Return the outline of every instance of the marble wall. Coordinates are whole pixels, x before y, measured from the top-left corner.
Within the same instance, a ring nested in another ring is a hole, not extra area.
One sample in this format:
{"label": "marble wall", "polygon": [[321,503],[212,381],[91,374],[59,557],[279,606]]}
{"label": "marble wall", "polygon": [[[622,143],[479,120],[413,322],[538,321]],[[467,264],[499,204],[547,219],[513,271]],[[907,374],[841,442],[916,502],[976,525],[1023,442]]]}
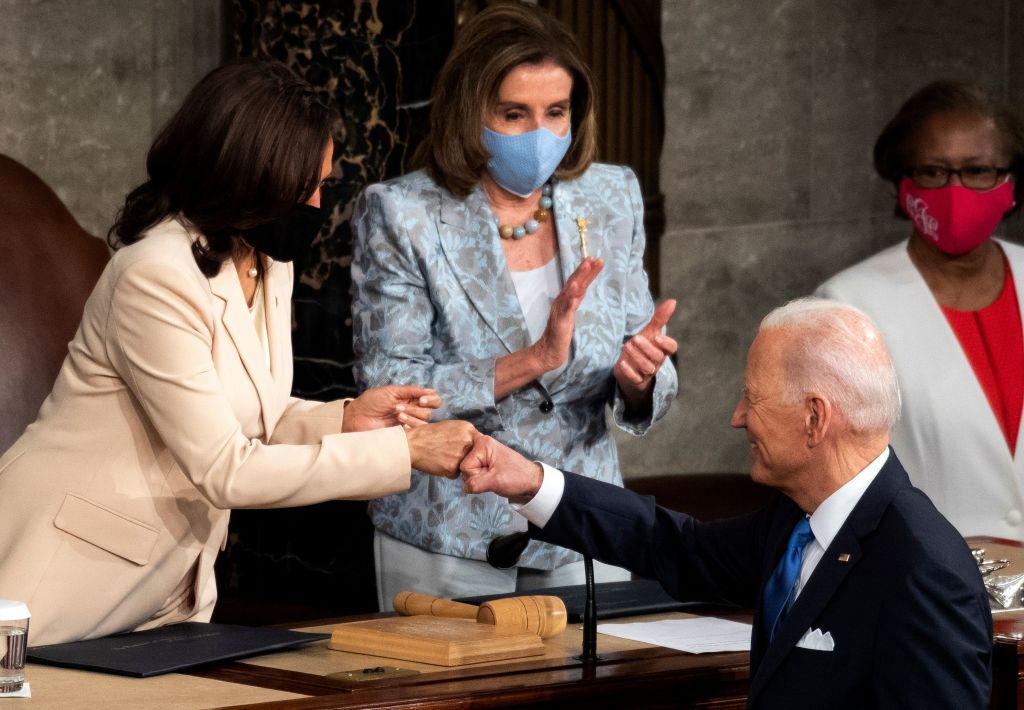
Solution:
{"label": "marble wall", "polygon": [[199,78],[220,62],[221,0],[0,0],[0,151],[26,164],[52,186],[83,226],[94,235],[105,234],[125,194],[143,180],[145,155],[154,135]]}
{"label": "marble wall", "polygon": [[[680,397],[669,416],[643,441],[620,438],[627,477],[679,471],[748,471],[748,448],[742,433],[729,429],[729,417],[741,390],[744,356],[761,317],[771,308],[811,291],[829,275],[910,234],[906,222],[894,218],[891,189],[872,173],[871,148],[880,129],[912,91],[938,78],[973,80],[1024,109],[1024,47],[1016,39],[1024,29],[1024,3],[1008,0],[967,3],[956,0],[770,0],[663,0],[663,36],[667,61],[666,137],[662,163],[662,189],[666,195],[668,228],[661,245],[662,295],[678,298],[681,306],[671,326],[679,341]],[[1005,227],[1016,238],[1023,232],[1019,217]]]}

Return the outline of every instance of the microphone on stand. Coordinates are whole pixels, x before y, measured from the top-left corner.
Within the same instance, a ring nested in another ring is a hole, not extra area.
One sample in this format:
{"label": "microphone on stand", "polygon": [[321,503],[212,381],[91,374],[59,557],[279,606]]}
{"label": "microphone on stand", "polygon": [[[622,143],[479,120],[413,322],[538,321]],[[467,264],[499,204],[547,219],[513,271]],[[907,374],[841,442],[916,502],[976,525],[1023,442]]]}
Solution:
{"label": "microphone on stand", "polygon": [[[582,653],[574,658],[586,662],[592,662],[600,659],[596,652],[596,633],[597,619],[593,562],[591,556],[584,556],[586,598],[583,616],[583,638]],[[486,557],[488,563],[493,567],[500,569],[508,569],[516,565],[531,539],[529,531],[522,531],[496,537],[489,544]]]}
{"label": "microphone on stand", "polygon": [[529,531],[521,531],[493,538],[489,545],[486,557],[488,564],[498,569],[507,569],[515,567],[531,538]]}

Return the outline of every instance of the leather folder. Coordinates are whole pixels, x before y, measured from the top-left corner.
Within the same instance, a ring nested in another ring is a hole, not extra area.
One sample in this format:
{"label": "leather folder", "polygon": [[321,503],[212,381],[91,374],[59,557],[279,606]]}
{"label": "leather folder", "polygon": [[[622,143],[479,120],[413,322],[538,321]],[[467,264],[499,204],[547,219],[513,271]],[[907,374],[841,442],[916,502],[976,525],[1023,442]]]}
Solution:
{"label": "leather folder", "polygon": [[38,663],[136,677],[147,677],[184,670],[198,665],[250,656],[284,649],[314,641],[329,638],[329,634],[300,632],[270,627],[256,627],[211,623],[186,622],[143,631],[120,634],[97,639],[28,648],[28,661]]}

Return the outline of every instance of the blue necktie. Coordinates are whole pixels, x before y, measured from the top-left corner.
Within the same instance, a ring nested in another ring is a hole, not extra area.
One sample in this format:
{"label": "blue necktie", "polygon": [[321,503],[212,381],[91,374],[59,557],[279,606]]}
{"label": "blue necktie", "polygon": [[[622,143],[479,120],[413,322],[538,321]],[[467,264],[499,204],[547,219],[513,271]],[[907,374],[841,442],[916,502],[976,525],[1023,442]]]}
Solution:
{"label": "blue necktie", "polygon": [[809,518],[805,516],[798,522],[790,536],[785,553],[765,585],[764,596],[764,617],[770,640],[774,637],[777,628],[784,614],[800,573],[804,548],[814,537],[809,525]]}

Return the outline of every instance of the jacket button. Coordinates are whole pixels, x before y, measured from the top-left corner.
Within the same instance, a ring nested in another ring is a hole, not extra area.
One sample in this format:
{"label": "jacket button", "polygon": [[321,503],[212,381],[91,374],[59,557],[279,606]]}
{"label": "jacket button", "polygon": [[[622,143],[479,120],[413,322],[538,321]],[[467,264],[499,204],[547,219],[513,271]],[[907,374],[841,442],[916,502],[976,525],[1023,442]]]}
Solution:
{"label": "jacket button", "polygon": [[549,413],[554,409],[552,402],[548,400],[544,400],[539,406],[540,411],[545,414]]}

